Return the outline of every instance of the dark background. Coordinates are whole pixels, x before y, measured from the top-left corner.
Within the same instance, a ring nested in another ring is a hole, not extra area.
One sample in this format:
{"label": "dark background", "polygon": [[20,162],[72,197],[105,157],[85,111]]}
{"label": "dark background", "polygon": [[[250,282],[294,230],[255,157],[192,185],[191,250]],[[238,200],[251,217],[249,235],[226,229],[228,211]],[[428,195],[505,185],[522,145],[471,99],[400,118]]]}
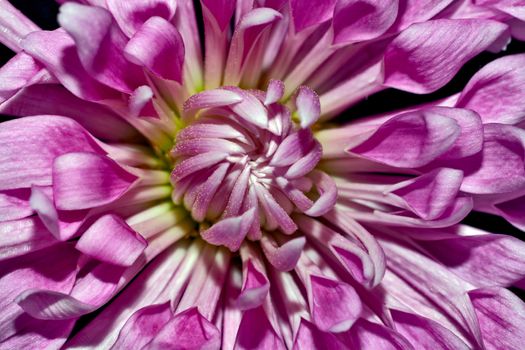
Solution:
{"label": "dark background", "polygon": [[[525,43],[513,40],[504,51],[496,54],[485,52],[468,62],[453,79],[444,87],[433,93],[425,95],[416,95],[401,91],[390,89],[385,90],[374,95],[352,107],[335,120],[339,122],[344,122],[355,116],[366,116],[402,108],[447,97],[462,90],[468,81],[481,67],[499,57],[519,53],[525,53]],[[53,0],[40,0],[36,1],[20,0],[10,0],[11,3],[43,29],[50,30],[57,28],[58,24],[56,19],[59,5]],[[500,217],[491,215],[473,212],[463,221],[472,226],[496,233],[503,233],[515,236],[521,239],[525,239],[525,234],[508,223]],[[15,54],[0,43],[0,67]],[[525,293],[513,287],[513,291],[525,301]],[[12,119],[12,116],[0,115],[0,120]]]}

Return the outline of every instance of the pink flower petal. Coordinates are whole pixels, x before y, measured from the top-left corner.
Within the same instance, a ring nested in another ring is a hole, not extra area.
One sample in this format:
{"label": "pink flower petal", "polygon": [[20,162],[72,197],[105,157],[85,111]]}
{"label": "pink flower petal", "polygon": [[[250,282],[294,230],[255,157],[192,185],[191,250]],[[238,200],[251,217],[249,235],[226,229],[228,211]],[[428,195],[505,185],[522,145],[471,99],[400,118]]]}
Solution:
{"label": "pink flower petal", "polygon": [[267,236],[263,236],[260,241],[262,249],[266,257],[273,267],[280,271],[290,271],[295,267],[302,253],[306,241],[304,237],[299,237],[288,241],[280,246],[271,238]]}
{"label": "pink flower petal", "polygon": [[312,346],[317,349],[326,349],[341,350],[348,349],[348,345],[343,342],[345,341],[340,339],[333,333],[320,330],[312,323],[302,318],[301,320],[293,346],[292,350],[299,350],[306,349]]}
{"label": "pink flower petal", "polygon": [[459,170],[448,168],[441,168],[432,171],[413,179],[394,186],[396,188],[391,192],[401,197],[405,202],[409,209],[422,218],[426,220],[432,220],[441,216],[447,208],[452,205],[459,191],[463,178],[463,172]]}
{"label": "pink flower petal", "polygon": [[252,221],[256,219],[255,208],[252,208],[241,215],[220,220],[208,229],[200,233],[202,238],[208,242],[215,245],[223,245],[227,247],[232,251],[237,251],[247,234],[252,224]]}
{"label": "pink flower petal", "polygon": [[[244,312],[239,326],[238,335],[235,345],[235,349],[266,349],[285,350],[286,347],[282,338],[276,333],[268,319],[268,317],[264,311],[263,307],[259,307]],[[257,333],[252,331],[257,328]]]}
{"label": "pink flower petal", "polygon": [[203,6],[205,6],[209,12],[208,13],[213,16],[217,23],[221,31],[224,31],[229,23],[231,18],[234,13],[235,7],[235,1],[231,0],[202,0],[201,2]]}
{"label": "pink flower petal", "polygon": [[55,203],[58,209],[67,210],[72,210],[85,209],[99,206],[110,203],[122,196],[131,186],[137,178],[123,169],[115,162],[107,157],[91,153],[67,153],[55,159],[53,166],[53,186]]}
{"label": "pink flower petal", "polygon": [[277,102],[283,97],[284,93],[284,83],[279,80],[275,80],[271,79],[268,85],[267,92],[265,98],[264,104],[269,105]]}
{"label": "pink flower petal", "polygon": [[220,331],[199,313],[198,309],[195,307],[182,312],[178,314],[163,327],[151,342],[145,347],[154,349],[167,348],[179,350],[188,349],[212,349],[219,348],[221,339]]}
{"label": "pink flower petal", "polygon": [[467,19],[458,20],[438,19],[412,25],[393,40],[387,49],[385,56],[385,85],[391,87],[415,93],[426,93],[434,91],[446,84],[468,60],[486,49],[507,30],[506,25],[495,21],[477,19],[473,20]]}
{"label": "pink flower petal", "polygon": [[525,331],[521,326],[525,320],[525,307],[522,301],[510,291],[502,288],[483,288],[468,292],[474,308],[479,322],[483,340],[487,348],[496,349],[518,349],[522,346],[525,335]]}
{"label": "pink flower petal", "polygon": [[158,76],[162,78],[176,81],[182,84],[182,71],[184,60],[184,45],[183,40],[179,32],[171,23],[160,17],[153,17],[145,22],[132,37],[125,47],[124,52],[128,59],[138,65],[145,67]]}
{"label": "pink flower petal", "polygon": [[144,80],[142,72],[137,66],[132,64],[125,59],[123,52],[127,39],[118,27],[110,13],[101,7],[89,6],[69,2],[61,6],[57,21],[74,39],[80,60],[87,71],[100,82],[122,92],[131,93],[134,89],[142,84]]}
{"label": "pink flower petal", "polygon": [[20,41],[29,33],[40,30],[40,28],[18,10],[8,1],[0,1],[0,42],[14,51],[17,52],[21,50],[20,45]]}
{"label": "pink flower petal", "polygon": [[113,344],[112,349],[141,348],[151,341],[163,327],[172,317],[172,312],[169,303],[167,302],[163,304],[152,305],[144,307],[136,311],[126,322],[120,331],[117,341]]}
{"label": "pink flower petal", "polygon": [[15,56],[0,68],[0,81],[2,82],[0,85],[0,104],[7,100],[25,86],[29,85],[40,76],[45,76],[42,65],[35,61],[32,57],[22,51]]}
{"label": "pink flower petal", "polygon": [[293,20],[295,32],[298,33],[307,28],[324,22],[332,18],[333,12],[336,4],[336,0],[318,0],[305,2],[301,0],[291,0],[290,3],[291,15]]}
{"label": "pink flower petal", "polygon": [[460,135],[461,130],[457,123],[454,119],[440,115],[431,110],[420,110],[401,114],[390,119],[379,127],[375,133],[359,145],[353,147],[348,151],[378,162],[397,167],[417,168],[427,164],[449,150]]}
{"label": "pink flower petal", "polygon": [[334,44],[345,44],[374,39],[385,33],[388,28],[394,23],[398,14],[398,0],[365,1],[359,0],[338,0],[334,10],[333,24],[334,32]]}
{"label": "pink flower petal", "polygon": [[28,188],[32,185],[47,186],[52,184],[52,166],[54,159],[64,153],[75,152],[103,152],[90,135],[76,122],[68,118],[51,116],[39,116],[12,120],[2,123],[0,130],[0,138],[5,146],[0,148],[0,190],[23,188]]}
{"label": "pink flower petal", "polygon": [[318,95],[310,88],[305,86],[301,86],[298,90],[298,94],[295,101],[300,120],[300,124],[302,128],[307,128],[311,126],[319,119],[321,110],[319,99]]}
{"label": "pink flower petal", "polygon": [[473,76],[461,94],[456,104],[457,107],[469,109],[478,113],[481,117],[484,123],[490,123],[495,122],[509,124],[515,124],[523,120],[525,113],[525,104],[521,97],[525,92],[525,55],[511,55],[496,60],[486,65]]}
{"label": "pink flower petal", "polygon": [[109,10],[122,30],[128,37],[132,37],[139,28],[148,20],[153,17],[158,17],[170,21],[174,16],[176,9],[176,1],[172,0],[138,0],[130,2],[124,2],[117,0],[107,0],[107,6]]}
{"label": "pink flower petal", "polygon": [[76,245],[76,249],[87,255],[104,262],[121,266],[131,266],[139,257],[143,252],[147,245],[147,241],[141,236],[133,230],[119,217],[113,214],[109,214],[103,216],[93,223],[81,236]]}

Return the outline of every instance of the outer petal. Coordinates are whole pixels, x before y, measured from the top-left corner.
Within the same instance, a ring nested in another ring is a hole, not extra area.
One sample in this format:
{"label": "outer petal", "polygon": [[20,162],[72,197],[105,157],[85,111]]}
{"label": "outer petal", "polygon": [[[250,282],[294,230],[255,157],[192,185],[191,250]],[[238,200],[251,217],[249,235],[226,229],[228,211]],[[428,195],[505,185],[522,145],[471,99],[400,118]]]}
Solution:
{"label": "outer petal", "polygon": [[488,124],[484,126],[484,141],[482,153],[460,165],[465,171],[465,175],[461,189],[467,192],[480,194],[501,193],[516,191],[525,188],[525,131],[509,125],[497,124]]}
{"label": "outer petal", "polygon": [[306,1],[298,0],[290,0],[291,15],[294,23],[295,32],[298,33],[305,29],[314,25],[317,25],[332,18],[336,2],[336,0],[328,0],[330,1],[322,0]]}
{"label": "outer petal", "polygon": [[[235,349],[269,349],[282,350],[286,349],[283,341],[273,328],[262,306],[255,309],[249,310],[244,312],[239,328],[235,346]],[[252,331],[256,329],[256,332]]]}
{"label": "outer petal", "polygon": [[155,16],[163,18],[168,21],[171,20],[175,13],[176,7],[176,1],[172,0],[138,0],[130,1],[106,0],[108,8],[124,33],[129,37],[133,36],[138,29],[150,18]]}
{"label": "outer petal", "polygon": [[439,19],[413,25],[401,33],[388,47],[385,56],[385,85],[414,93],[426,93],[434,91],[446,84],[468,60],[486,49],[506,31],[506,25],[498,22],[487,20],[453,20]]}
{"label": "outer petal", "polygon": [[0,42],[16,52],[20,51],[20,41],[29,33],[40,30],[41,29],[25,16],[6,0],[2,0],[0,3]]}
{"label": "outer petal", "polygon": [[484,288],[468,292],[480,324],[483,340],[487,349],[493,350],[506,349],[518,349],[522,348],[525,331],[522,326],[525,321],[525,305],[520,299],[511,292],[502,288]]}
{"label": "outer petal", "polygon": [[335,7],[333,20],[334,38],[334,44],[346,44],[374,39],[383,34],[396,20],[398,8],[398,0],[369,0],[365,1],[359,0],[338,0]]}
{"label": "outer petal", "polygon": [[399,333],[411,342],[415,349],[428,350],[467,350],[470,348],[450,330],[436,322],[426,318],[411,313],[394,310],[390,310],[395,323],[396,329]]}
{"label": "outer petal", "polygon": [[440,115],[433,110],[420,110],[422,111],[409,112],[393,117],[378,128],[373,135],[359,145],[351,147],[348,151],[369,159],[392,166],[412,168],[423,166],[440,156],[451,148],[460,134],[460,128],[454,119]]}
{"label": "outer petal", "polygon": [[171,23],[160,17],[153,17],[144,23],[133,36],[124,49],[127,58],[138,65],[142,65],[157,75],[162,78],[176,81],[182,84],[182,69],[185,55],[183,39],[177,29]]}
{"label": "outer petal", "polygon": [[42,76],[43,71],[42,66],[38,63],[30,56],[23,52],[19,53],[0,68],[0,104],[15,94],[19,90],[32,82],[35,78],[38,79],[37,75]]}
{"label": "outer petal", "polygon": [[141,236],[130,228],[120,217],[112,214],[107,214],[100,218],[86,230],[76,244],[76,249],[91,257],[101,261],[120,266],[131,266],[143,252],[147,245],[146,240]]}
{"label": "outer petal", "polygon": [[167,348],[179,350],[188,349],[212,349],[219,348],[221,339],[220,331],[211,323],[200,314],[196,307],[182,312],[178,314],[162,328],[156,336],[146,347],[154,349]]}
{"label": "outer petal", "polygon": [[91,153],[69,153],[59,157],[54,161],[53,168],[53,186],[55,203],[58,209],[67,210],[72,210],[85,209],[99,206],[110,203],[124,194],[130,187],[137,178],[123,169],[115,162],[107,157]]}
{"label": "outer petal", "polygon": [[461,94],[456,104],[457,107],[469,109],[478,113],[481,117],[484,123],[490,123],[495,122],[502,123],[515,124],[521,121],[525,118],[525,102],[522,97],[525,95],[525,55],[522,54],[503,57],[488,64],[476,73],[469,82]]}
{"label": "outer petal", "polygon": [[46,186],[51,184],[52,165],[55,158],[64,153],[81,151],[96,152],[103,152],[91,136],[76,122],[67,118],[51,116],[40,116],[12,120],[2,123],[0,130],[0,139],[4,145],[0,149],[0,189],[28,188],[32,185],[39,185]]}
{"label": "outer petal", "polygon": [[137,87],[141,85],[143,75],[140,69],[126,60],[123,54],[123,50],[127,39],[114,22],[113,18],[107,10],[94,6],[88,6],[72,3],[67,3],[60,8],[58,19],[60,24],[74,39],[80,60],[87,71],[99,81],[119,91],[130,93]]}
{"label": "outer petal", "polygon": [[364,350],[410,350],[421,349],[418,347],[412,347],[408,341],[402,335],[395,331],[379,324],[368,321],[364,319],[359,319],[349,332],[344,335],[353,344],[352,348]]}

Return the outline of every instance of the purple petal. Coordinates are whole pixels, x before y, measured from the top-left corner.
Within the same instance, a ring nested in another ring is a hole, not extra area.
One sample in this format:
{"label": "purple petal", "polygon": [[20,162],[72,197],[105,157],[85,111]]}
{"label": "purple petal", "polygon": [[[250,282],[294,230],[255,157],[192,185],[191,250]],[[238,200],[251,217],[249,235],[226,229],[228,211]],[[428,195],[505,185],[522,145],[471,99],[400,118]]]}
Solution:
{"label": "purple petal", "polygon": [[242,310],[246,310],[255,308],[261,305],[268,294],[270,287],[270,283],[266,274],[263,262],[258,253],[250,246],[246,245],[241,248],[241,256],[243,260],[243,282],[239,296],[236,301],[236,306]]}
{"label": "purple petal", "polygon": [[336,2],[336,0],[316,0],[312,1],[292,0],[290,2],[291,15],[294,23],[295,32],[298,33],[307,28],[324,22],[332,18]]}
{"label": "purple petal", "polygon": [[172,317],[172,312],[168,301],[164,304],[152,305],[144,307],[138,310],[129,318],[121,329],[117,340],[113,345],[111,349],[141,348],[152,340],[163,327]]}
{"label": "purple petal", "polygon": [[298,94],[295,101],[297,109],[299,115],[301,128],[307,128],[311,126],[319,119],[321,110],[319,99],[318,95],[310,88],[305,86],[301,86],[298,90]]}
{"label": "purple petal", "polygon": [[117,26],[111,14],[101,7],[89,6],[69,2],[60,7],[60,12],[58,16],[58,23],[72,36],[75,41],[79,58],[86,70],[99,81],[119,91],[130,93],[143,82],[143,75],[140,69],[125,59],[123,52],[127,39]]}
{"label": "purple petal", "polygon": [[201,0],[202,5],[206,7],[208,11],[208,13],[214,17],[221,31],[224,31],[229,23],[235,9],[235,0]]}
{"label": "purple petal", "polygon": [[416,314],[395,310],[391,310],[391,312],[395,325],[397,331],[414,345],[417,349],[426,350],[468,350],[469,348],[461,339],[450,330],[436,322],[420,316]]}
{"label": "purple petal", "polygon": [[440,168],[427,173],[416,178],[402,183],[401,188],[398,184],[392,193],[401,197],[409,208],[417,215],[426,220],[433,220],[439,218],[444,212],[448,208],[452,205],[458,194],[463,178],[463,172],[459,170],[448,168]]}
{"label": "purple petal", "polygon": [[188,112],[197,110],[205,108],[218,107],[230,105],[241,102],[244,98],[236,92],[228,90],[222,89],[215,89],[201,92],[190,97],[184,104],[184,112]]}
{"label": "purple petal", "polygon": [[333,24],[334,36],[334,44],[347,44],[374,39],[383,34],[395,22],[398,12],[398,0],[365,1],[361,0],[338,0],[334,10]]}
{"label": "purple petal", "polygon": [[9,190],[0,192],[0,222],[5,221],[21,219],[32,215],[33,212],[29,204],[30,191],[27,189],[18,189],[16,190]]}
{"label": "purple petal", "polygon": [[45,226],[38,217],[31,217],[25,219],[1,222],[0,223],[0,232],[3,232],[0,236],[0,260],[3,260],[22,255],[38,250],[42,249],[57,243],[56,239],[54,237]]}
{"label": "purple petal", "polygon": [[353,146],[348,151],[378,162],[397,167],[417,168],[427,164],[449,150],[459,137],[461,130],[454,119],[441,115],[431,110],[422,110],[409,112],[393,117],[379,127],[372,136],[357,146]]}
{"label": "purple petal", "polygon": [[176,165],[175,169],[171,172],[171,179],[172,183],[177,182],[194,173],[201,170],[206,169],[220,162],[225,159],[228,155],[228,153],[218,152],[214,151],[200,154],[184,160],[180,163]]}
{"label": "purple petal", "polygon": [[396,33],[404,29],[414,23],[424,22],[436,16],[441,11],[454,1],[452,0],[404,0],[400,1],[399,12],[395,23],[389,31],[390,32]]}
{"label": "purple petal", "polygon": [[15,56],[0,68],[0,104],[7,100],[25,86],[30,85],[36,78],[38,81],[38,76],[45,76],[42,65],[36,62],[32,57],[22,51]]}
{"label": "purple petal", "polygon": [[525,92],[525,55],[513,55],[498,59],[486,65],[473,76],[461,94],[456,104],[457,107],[469,109],[478,113],[481,117],[484,123],[490,123],[495,122],[509,124],[515,124],[523,120],[525,113],[525,103],[521,97]]}
{"label": "purple petal", "polygon": [[395,331],[382,325],[368,321],[364,319],[359,319],[351,330],[347,336],[351,341],[356,349],[367,350],[419,350],[419,347],[413,347],[402,335]]}
{"label": "purple petal", "polygon": [[25,52],[32,56],[41,63],[70,91],[75,95],[83,99],[90,101],[96,101],[118,99],[120,95],[115,91],[95,80],[91,74],[89,74],[81,63],[75,48],[75,43],[70,36],[62,31],[57,30],[52,32],[42,31],[34,32],[25,37],[21,44]]}
{"label": "purple petal", "polygon": [[241,215],[220,220],[208,229],[202,232],[201,233],[201,237],[208,242],[215,245],[223,245],[227,247],[232,251],[237,251],[247,234],[253,222],[256,218],[255,208],[252,208]]}
{"label": "purple petal", "polygon": [[466,192],[482,194],[512,192],[524,188],[525,184],[525,149],[525,131],[512,126],[500,124],[486,124],[484,127],[484,138],[483,149],[480,155],[475,159],[462,165],[465,171],[465,177],[461,189]]}
{"label": "purple petal", "polygon": [[353,287],[343,282],[321,276],[311,275],[310,280],[311,287],[309,301],[310,299],[310,309],[314,323],[322,330],[338,333],[346,331],[351,328],[355,321],[360,317],[362,310],[361,300],[355,291]]}
{"label": "purple petal", "polygon": [[0,190],[23,188],[28,188],[32,185],[47,186],[52,184],[52,165],[55,158],[63,153],[84,151],[91,152],[103,152],[90,135],[76,122],[68,118],[49,116],[39,116],[12,120],[2,123],[0,130],[0,138],[5,146],[0,148]]}
{"label": "purple petal", "polygon": [[40,28],[7,1],[0,1],[0,42],[12,50],[16,52],[20,51],[20,41],[29,33],[40,30]]}
{"label": "purple petal", "polygon": [[119,115],[102,105],[78,98],[72,94],[63,86],[56,84],[41,84],[29,86],[20,91],[14,96],[4,103],[0,104],[0,113],[16,116],[22,116],[53,115],[64,116],[75,120],[94,136],[100,139],[114,141],[127,142],[140,140],[141,136],[137,130],[132,127]]}
{"label": "purple petal", "polygon": [[131,186],[137,178],[123,169],[115,162],[107,157],[91,153],[68,153],[56,158],[53,165],[53,186],[55,203],[58,209],[67,210],[74,210],[91,208],[110,203],[122,196]]}
{"label": "purple petal", "polygon": [[168,348],[176,350],[191,349],[212,349],[219,348],[221,339],[220,331],[199,313],[198,309],[194,307],[178,314],[162,328],[152,341],[145,346],[148,348],[157,349]]}
{"label": "purple petal", "polygon": [[[276,333],[268,319],[268,317],[264,311],[263,307],[259,307],[244,312],[239,326],[238,335],[235,345],[235,349],[266,349],[285,350],[286,348],[282,338]],[[252,331],[256,329],[256,332]]]}
{"label": "purple petal", "polygon": [[485,234],[481,231],[465,236],[459,236],[447,239],[434,240],[430,242],[421,241],[418,243],[432,255],[460,277],[478,287],[486,287],[495,286],[508,287],[525,277],[525,243],[516,238],[507,235]]}
{"label": "purple petal", "polygon": [[138,65],[145,67],[158,76],[164,79],[173,80],[182,83],[182,69],[185,55],[183,39],[177,29],[171,23],[160,17],[153,17],[144,23],[133,36],[124,48],[124,53],[128,59]]}
{"label": "purple petal", "polygon": [[334,333],[319,330],[315,325],[304,319],[301,320],[293,346],[292,350],[300,350],[312,347],[316,349],[326,349],[341,350],[348,349],[348,346],[336,337]]}
{"label": "purple petal", "polygon": [[385,56],[385,85],[391,87],[415,93],[426,93],[434,91],[446,84],[458,71],[464,63],[486,49],[507,30],[507,26],[499,22],[479,19],[474,20],[466,19],[458,20],[438,19],[412,25],[393,40],[387,49]]}
{"label": "purple petal", "polygon": [[316,187],[317,191],[320,195],[310,208],[304,212],[306,215],[313,216],[321,216],[325,214],[333,208],[337,200],[337,188],[334,181],[330,176],[325,173],[321,171],[315,170],[308,176],[313,180]]}
{"label": "purple petal", "polygon": [[261,239],[261,247],[266,257],[273,267],[280,271],[290,271],[295,267],[302,253],[306,241],[304,237],[299,237],[288,241],[279,247],[277,243],[267,236],[263,236]]}
{"label": "purple petal", "polygon": [[312,135],[309,130],[302,130],[288,136],[282,141],[272,157],[269,165],[279,167],[291,165],[296,162],[302,157],[310,152],[314,144]]}
{"label": "purple petal", "polygon": [[265,105],[269,105],[277,102],[283,97],[284,93],[284,84],[283,82],[279,80],[275,80],[271,79],[268,85],[267,91],[264,103]]}
{"label": "purple petal", "polygon": [[525,336],[525,331],[522,326],[525,321],[525,305],[518,297],[508,290],[501,288],[484,288],[468,292],[474,308],[479,322],[483,340],[487,348],[492,349],[520,349],[523,344],[523,340]]}
{"label": "purple petal", "polygon": [[86,230],[76,244],[76,249],[87,255],[104,262],[121,266],[131,266],[143,252],[147,245],[147,241],[132,229],[119,217],[113,214],[109,214],[101,217]]}
{"label": "purple petal", "polygon": [[172,0],[137,0],[130,2],[124,2],[117,0],[106,0],[108,9],[113,15],[116,21],[122,30],[128,37],[132,37],[139,28],[149,19],[153,17],[159,17],[169,21],[173,18],[176,10],[176,1]]}

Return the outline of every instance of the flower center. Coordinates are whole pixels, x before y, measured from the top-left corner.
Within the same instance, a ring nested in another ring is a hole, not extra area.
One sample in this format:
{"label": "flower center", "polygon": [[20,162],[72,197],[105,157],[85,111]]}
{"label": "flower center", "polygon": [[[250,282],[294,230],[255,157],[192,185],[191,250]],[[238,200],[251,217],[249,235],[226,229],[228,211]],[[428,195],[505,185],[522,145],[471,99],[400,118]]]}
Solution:
{"label": "flower center", "polygon": [[237,250],[244,239],[260,240],[264,231],[279,230],[286,234],[293,234],[298,228],[290,216],[296,211],[312,216],[322,215],[333,207],[336,197],[335,185],[328,176],[315,168],[322,155],[322,149],[309,128],[319,117],[319,102],[315,93],[307,88],[300,88],[293,104],[286,105],[279,103],[284,88],[281,82],[272,81],[267,92],[228,87],[207,91],[194,95],[185,104],[185,122],[187,126],[178,133],[171,154],[175,165],[170,178],[174,188],[172,196],[174,202],[185,206],[197,222],[202,223],[201,236],[212,244],[225,245],[233,251]]}

